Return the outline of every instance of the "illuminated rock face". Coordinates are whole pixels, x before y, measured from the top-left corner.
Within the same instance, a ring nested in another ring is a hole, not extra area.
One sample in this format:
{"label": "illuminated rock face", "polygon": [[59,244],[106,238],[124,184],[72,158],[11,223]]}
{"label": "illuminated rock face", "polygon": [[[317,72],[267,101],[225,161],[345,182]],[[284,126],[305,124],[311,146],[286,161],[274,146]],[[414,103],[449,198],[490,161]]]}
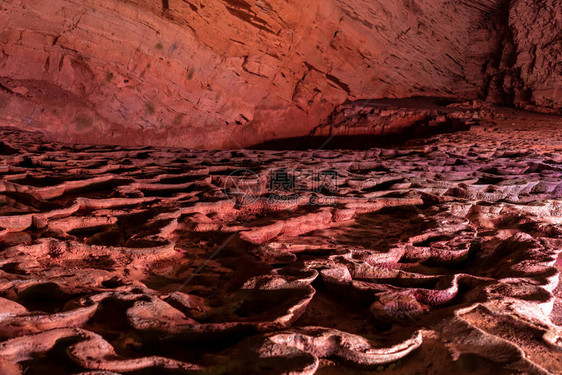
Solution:
{"label": "illuminated rock face", "polygon": [[544,109],[559,110],[562,104],[561,93],[554,90],[561,85],[560,44],[560,1],[554,0],[451,2],[440,0],[315,0],[307,1],[253,0],[165,1],[63,0],[5,0],[0,6],[0,118],[2,123],[42,131],[58,140],[87,143],[144,144],[215,148],[247,146],[272,139],[305,135],[329,117],[335,107],[348,100],[426,95],[465,99],[479,98],[507,104],[536,105]]}

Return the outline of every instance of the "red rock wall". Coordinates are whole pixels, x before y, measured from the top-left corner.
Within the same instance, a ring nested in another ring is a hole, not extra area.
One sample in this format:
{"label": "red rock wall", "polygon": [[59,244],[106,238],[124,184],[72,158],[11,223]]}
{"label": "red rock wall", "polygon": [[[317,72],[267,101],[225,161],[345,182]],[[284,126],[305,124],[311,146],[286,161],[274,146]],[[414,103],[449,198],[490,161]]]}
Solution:
{"label": "red rock wall", "polygon": [[56,140],[89,143],[146,144],[214,148],[247,146],[271,139],[304,135],[328,117],[335,107],[347,100],[424,95],[469,99],[480,97],[505,104],[530,104],[557,109],[562,107],[560,88],[560,1],[515,0],[510,3],[494,0],[448,2],[444,0],[312,0],[308,1],[220,0],[117,1],[113,0],[4,0],[0,6],[0,122],[30,129],[40,129]]}

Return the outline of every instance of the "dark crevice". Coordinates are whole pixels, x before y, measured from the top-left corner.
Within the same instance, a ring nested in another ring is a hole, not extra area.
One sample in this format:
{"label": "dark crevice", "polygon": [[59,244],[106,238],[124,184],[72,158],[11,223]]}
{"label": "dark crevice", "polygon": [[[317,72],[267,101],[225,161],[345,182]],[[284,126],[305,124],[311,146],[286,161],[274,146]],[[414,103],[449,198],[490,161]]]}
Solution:
{"label": "dark crevice", "polygon": [[349,95],[351,92],[349,86],[345,83],[341,81],[336,77],[332,75],[328,74],[326,74],[326,78],[332,82],[344,91]]}
{"label": "dark crevice", "polygon": [[[484,84],[480,91],[480,98],[487,101],[498,104],[512,107],[520,102],[525,101],[525,98],[522,81],[520,77],[520,70],[515,67],[517,55],[517,47],[514,40],[514,36],[509,23],[510,8],[511,4],[510,0],[504,0],[490,17],[490,21],[488,25],[490,36],[494,42],[495,46],[491,53],[489,58],[483,66],[484,78]],[[506,82],[510,82],[509,86],[506,86]]]}

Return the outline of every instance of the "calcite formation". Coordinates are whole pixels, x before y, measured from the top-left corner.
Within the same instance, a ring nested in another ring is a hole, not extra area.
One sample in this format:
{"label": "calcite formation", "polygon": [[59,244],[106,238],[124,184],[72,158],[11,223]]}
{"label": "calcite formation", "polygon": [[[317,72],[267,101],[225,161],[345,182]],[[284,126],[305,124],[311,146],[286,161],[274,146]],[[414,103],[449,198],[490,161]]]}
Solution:
{"label": "calcite formation", "polygon": [[[179,148],[70,145],[45,141],[40,135],[2,127],[0,150],[0,370],[2,374],[72,373],[93,375],[126,373],[191,374],[315,373],[368,374],[376,370],[391,374],[507,373],[557,374],[562,367],[562,291],[559,285],[562,244],[562,140],[558,117],[501,111],[469,130],[411,142],[400,148],[371,148],[367,150],[251,151],[198,151]],[[281,170],[301,171],[298,191],[270,184],[272,173]],[[316,178],[325,170],[332,178],[318,188]]]}
{"label": "calcite formation", "polygon": [[337,106],[347,101],[422,96],[462,99],[479,99],[536,110],[558,112],[562,106],[562,64],[560,39],[562,6],[559,0],[494,0],[456,1],[434,0],[312,0],[308,1],[252,0],[86,0],[4,0],[0,5],[0,115],[1,123],[44,132],[51,140],[128,145],[160,145],[205,148],[240,148],[274,139],[303,136],[328,119]]}

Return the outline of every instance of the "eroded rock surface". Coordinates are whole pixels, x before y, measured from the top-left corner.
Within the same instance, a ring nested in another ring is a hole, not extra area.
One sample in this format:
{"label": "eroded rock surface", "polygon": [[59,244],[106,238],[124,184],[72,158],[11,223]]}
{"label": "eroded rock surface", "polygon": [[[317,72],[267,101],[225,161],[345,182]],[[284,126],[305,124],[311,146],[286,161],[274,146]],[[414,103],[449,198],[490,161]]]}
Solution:
{"label": "eroded rock surface", "polygon": [[422,0],[289,0],[215,0],[207,1],[87,0],[4,0],[0,5],[0,120],[4,123],[45,132],[51,140],[128,145],[159,145],[204,148],[228,148],[254,145],[268,140],[306,135],[330,116],[335,107],[347,101],[422,96],[483,100],[559,112],[562,105],[562,75],[560,35],[562,28],[560,1],[518,0],[438,1]]}
{"label": "eroded rock surface", "polygon": [[[166,148],[130,148],[110,146],[73,146],[46,142],[38,135],[3,127],[0,172],[0,364],[3,374],[81,373],[86,374],[143,373],[367,373],[377,370],[392,374],[415,373],[513,373],[536,374],[558,373],[562,365],[562,307],[559,283],[562,245],[562,140],[558,117],[506,112],[497,114],[496,126],[490,123],[395,149],[372,148],[364,151],[194,151]],[[300,169],[298,192],[270,185],[272,172]],[[317,172],[332,171],[331,179],[318,188]]]}

